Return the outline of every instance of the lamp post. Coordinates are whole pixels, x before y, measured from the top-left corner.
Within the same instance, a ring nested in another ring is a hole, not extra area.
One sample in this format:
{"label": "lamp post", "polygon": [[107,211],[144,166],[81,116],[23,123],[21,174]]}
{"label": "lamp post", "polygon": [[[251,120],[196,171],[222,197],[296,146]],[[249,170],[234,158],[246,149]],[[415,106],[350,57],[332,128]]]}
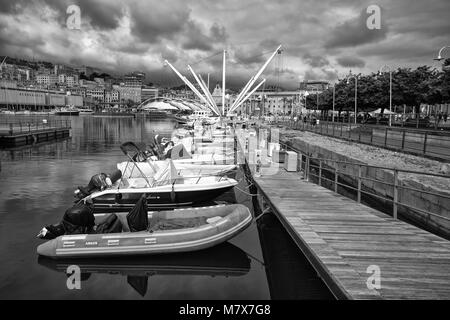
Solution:
{"label": "lamp post", "polygon": [[434,60],[439,61],[440,61],[444,58],[442,58],[442,53],[445,49],[450,48],[450,46],[446,46],[442,47],[439,51],[438,55],[435,59],[434,57]]}
{"label": "lamp post", "polygon": [[332,112],[332,121],[334,124],[335,112],[335,92],[336,82],[333,86],[333,96],[332,109],[333,107]]}
{"label": "lamp post", "polygon": [[389,88],[390,93],[389,104],[389,112],[390,110],[389,119],[389,126],[392,126],[392,68],[386,65],[382,67],[379,72],[381,74],[385,68],[386,69],[387,69],[389,73]]}
{"label": "lamp post", "polygon": [[356,125],[357,121],[357,91],[358,79],[358,75],[352,75],[350,70],[350,74],[347,77],[347,84],[349,84],[349,79],[354,78],[355,80],[355,113],[355,119],[354,121]]}

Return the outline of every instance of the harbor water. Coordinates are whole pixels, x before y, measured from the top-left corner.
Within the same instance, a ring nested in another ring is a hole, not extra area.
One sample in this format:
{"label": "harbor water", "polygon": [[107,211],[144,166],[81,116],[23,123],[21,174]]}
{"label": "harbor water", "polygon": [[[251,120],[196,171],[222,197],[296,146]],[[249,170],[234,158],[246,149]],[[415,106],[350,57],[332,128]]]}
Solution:
{"label": "harbor water", "polygon": [[[71,137],[67,139],[13,149],[0,151],[0,299],[241,299],[332,299],[331,294],[274,216],[267,214],[243,232],[225,244],[203,251],[180,254],[114,259],[83,259],[60,261],[38,258],[36,248],[41,242],[35,236],[44,225],[58,222],[64,213],[73,203],[73,191],[79,186],[86,185],[92,175],[102,172],[112,172],[118,162],[127,161],[119,147],[121,143],[128,141],[145,141],[153,134],[170,135],[176,124],[172,122],[154,122],[144,119],[113,117],[80,116],[67,118],[72,121]],[[236,175],[240,186],[214,200],[217,203],[239,202],[247,206],[254,211],[252,198],[242,168]],[[66,269],[70,265],[78,265],[82,272],[80,289],[68,289]]]}

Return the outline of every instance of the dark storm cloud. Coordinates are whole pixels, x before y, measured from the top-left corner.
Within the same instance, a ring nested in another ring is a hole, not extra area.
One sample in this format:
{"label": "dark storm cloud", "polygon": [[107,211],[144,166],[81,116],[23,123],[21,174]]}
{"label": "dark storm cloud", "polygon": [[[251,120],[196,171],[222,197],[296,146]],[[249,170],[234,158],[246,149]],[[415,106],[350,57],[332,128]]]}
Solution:
{"label": "dark storm cloud", "polygon": [[267,59],[259,48],[260,47],[256,47],[254,48],[249,49],[251,50],[246,50],[242,48],[237,48],[235,51],[234,56],[236,63],[250,66],[250,65],[263,63]]}
{"label": "dark storm cloud", "polygon": [[340,66],[345,67],[356,67],[361,68],[365,66],[365,61],[357,57],[351,56],[345,56],[343,57],[338,57],[336,60]]}
{"label": "dark storm cloud", "polygon": [[303,60],[309,65],[314,68],[321,67],[328,65],[329,65],[329,60],[324,57],[319,55],[315,56],[312,55],[308,53],[303,56]]}
{"label": "dark storm cloud", "polygon": [[123,5],[120,3],[114,3],[113,1],[103,0],[33,0],[34,5],[39,6],[45,4],[56,11],[59,15],[58,20],[63,26],[68,16],[66,11],[69,5],[76,5],[80,7],[82,21],[88,19],[91,26],[103,30],[111,30],[117,28],[120,20],[124,14]]}
{"label": "dark storm cloud", "polygon": [[[251,77],[279,44],[283,45],[282,59],[284,66],[292,71],[280,73],[281,83],[295,82],[305,77],[314,80],[334,79],[338,73],[347,72],[349,67],[359,67],[361,72],[369,72],[383,64],[416,66],[422,64],[433,64],[430,60],[446,42],[450,33],[450,23],[448,17],[450,10],[450,0],[411,1],[407,0],[350,0],[283,0],[279,1],[261,0],[244,1],[238,0],[213,1],[207,0],[30,0],[0,0],[0,54],[34,56],[38,59],[54,59],[60,62],[74,62],[125,71],[129,69],[143,68],[147,73],[162,77],[167,76],[167,69],[161,69],[163,58],[173,62],[186,73],[185,65],[193,64],[197,73],[211,73],[211,77],[220,79],[223,48],[228,50],[227,72],[230,86],[239,87]],[[71,3],[81,7],[82,29],[76,32],[65,29],[66,9]],[[382,9],[382,30],[369,30],[366,26],[368,4],[378,4]],[[278,55],[268,67],[264,76],[269,76],[268,85],[279,60]]]}
{"label": "dark storm cloud", "polygon": [[30,46],[28,47],[34,48],[45,44],[45,40],[39,36],[32,36],[26,32],[19,30],[13,30],[9,29],[7,24],[0,20],[0,43],[4,50],[6,46],[12,46],[20,48],[21,47],[25,47]]}
{"label": "dark storm cloud", "polygon": [[165,39],[170,39],[188,27],[189,21],[190,11],[188,7],[174,1],[162,1],[157,4],[149,2],[148,5],[141,3],[131,7],[130,10],[132,24],[131,33],[137,37],[139,41],[143,41],[151,43]]}
{"label": "dark storm cloud", "polygon": [[381,29],[372,29],[367,28],[367,19],[369,16],[364,8],[361,12],[359,16],[351,19],[335,27],[332,32],[329,38],[325,44],[325,49],[353,47],[365,44],[375,43],[386,38],[388,30],[388,25],[382,21],[382,25]]}
{"label": "dark storm cloud", "polygon": [[203,33],[201,27],[192,21],[188,21],[186,28],[186,39],[183,43],[182,48],[188,50],[194,50],[209,51],[213,49],[213,39],[207,35]]}
{"label": "dark storm cloud", "polygon": [[210,30],[210,34],[212,39],[216,41],[223,42],[227,41],[228,35],[224,26],[220,26],[218,23],[214,23],[211,27]]}
{"label": "dark storm cloud", "polygon": [[22,0],[0,0],[0,13],[17,13],[23,10],[23,9],[29,2],[30,1]]}

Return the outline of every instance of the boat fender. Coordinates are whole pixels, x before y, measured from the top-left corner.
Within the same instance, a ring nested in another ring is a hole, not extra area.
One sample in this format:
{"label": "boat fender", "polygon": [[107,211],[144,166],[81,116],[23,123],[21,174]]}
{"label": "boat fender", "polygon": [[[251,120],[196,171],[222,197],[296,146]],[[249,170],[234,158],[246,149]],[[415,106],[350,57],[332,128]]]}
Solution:
{"label": "boat fender", "polygon": [[115,198],[116,202],[120,202],[118,201],[122,200],[122,194],[121,193],[117,193],[116,195],[115,193]]}
{"label": "boat fender", "polygon": [[172,184],[171,194],[170,192],[171,201],[174,202],[172,203],[176,202],[176,193],[174,189],[174,184]]}

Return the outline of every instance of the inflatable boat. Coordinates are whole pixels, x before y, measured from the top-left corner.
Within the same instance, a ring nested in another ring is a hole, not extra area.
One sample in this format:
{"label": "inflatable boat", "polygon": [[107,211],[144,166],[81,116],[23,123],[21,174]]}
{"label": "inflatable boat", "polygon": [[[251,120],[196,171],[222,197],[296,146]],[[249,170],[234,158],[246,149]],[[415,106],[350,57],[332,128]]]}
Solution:
{"label": "inflatable boat", "polygon": [[162,276],[176,276],[183,275],[206,276],[215,277],[219,276],[226,277],[237,277],[242,276],[248,273],[250,269],[250,259],[244,251],[228,242],[226,242],[214,247],[194,252],[186,252],[168,255],[139,256],[110,258],[107,259],[101,258],[60,259],[56,260],[47,257],[39,256],[38,260],[38,264],[57,272],[67,273],[67,268],[72,265],[77,265],[81,271],[81,281],[89,281],[92,274],[105,274],[126,277],[128,284],[143,297],[148,293],[149,282],[149,278],[157,275]]}
{"label": "inflatable boat", "polygon": [[[36,252],[40,255],[55,258],[72,258],[141,255],[184,252],[205,249],[226,241],[243,231],[252,222],[252,216],[247,207],[239,204],[232,204],[198,208],[180,209],[169,211],[148,211],[148,230],[131,232],[127,217],[128,213],[115,213],[122,225],[122,233],[63,235],[39,245]],[[110,217],[111,213],[95,214],[95,224],[99,225]]]}
{"label": "inflatable boat", "polygon": [[55,271],[66,273],[67,269],[70,265],[78,265],[84,274],[110,274],[126,276],[180,275],[228,276],[241,276],[247,274],[250,269],[250,259],[244,251],[228,242],[225,242],[214,247],[193,252],[185,252],[167,255],[137,256],[123,257],[99,258],[59,259],[57,260],[42,256],[38,256],[38,264]]}

